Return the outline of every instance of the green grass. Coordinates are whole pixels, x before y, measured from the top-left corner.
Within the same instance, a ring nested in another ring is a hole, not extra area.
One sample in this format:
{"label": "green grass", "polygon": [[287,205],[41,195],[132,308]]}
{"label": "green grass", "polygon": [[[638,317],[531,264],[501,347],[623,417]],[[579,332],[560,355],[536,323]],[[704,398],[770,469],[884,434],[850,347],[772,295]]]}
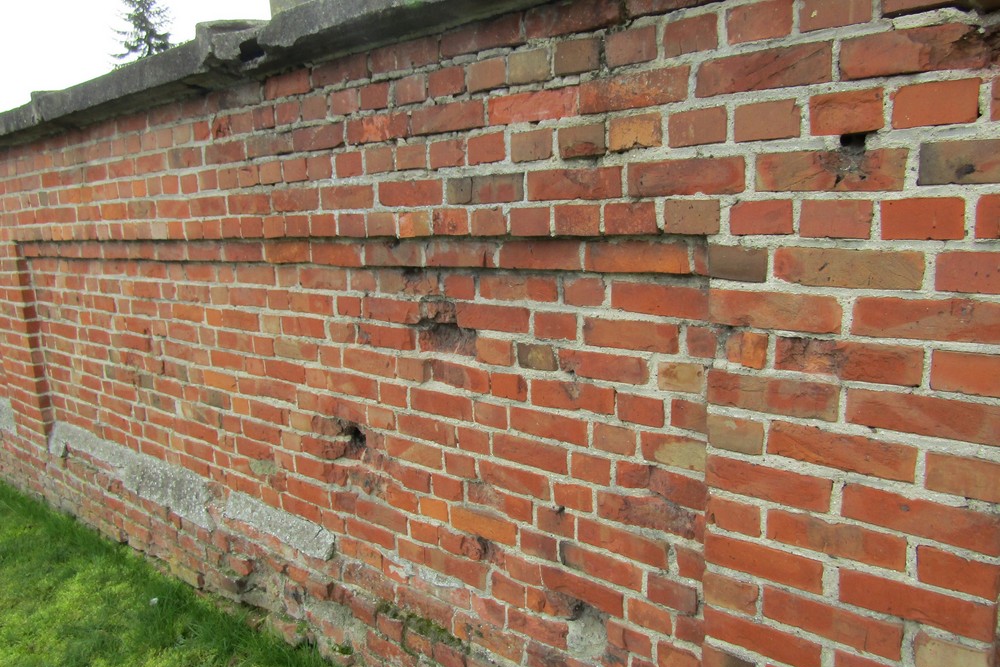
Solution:
{"label": "green grass", "polygon": [[108,542],[93,531],[0,483],[0,667],[251,667],[329,667],[313,648],[292,648],[275,635],[252,630],[247,611],[235,616],[227,613],[183,583],[162,575],[128,548]]}

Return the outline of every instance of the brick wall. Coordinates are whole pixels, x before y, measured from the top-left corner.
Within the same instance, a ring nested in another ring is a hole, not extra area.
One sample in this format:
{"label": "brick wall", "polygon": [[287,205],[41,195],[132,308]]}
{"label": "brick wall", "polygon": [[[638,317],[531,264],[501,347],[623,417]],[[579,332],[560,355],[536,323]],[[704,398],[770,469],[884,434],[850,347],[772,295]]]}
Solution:
{"label": "brick wall", "polygon": [[997,75],[996,18],[934,0],[572,0],[353,55],[1,150],[0,474],[157,558],[190,582],[269,609],[290,636],[304,631],[340,661],[393,664],[668,667],[770,665],[805,667],[985,667],[995,664],[1000,566],[1000,84]]}

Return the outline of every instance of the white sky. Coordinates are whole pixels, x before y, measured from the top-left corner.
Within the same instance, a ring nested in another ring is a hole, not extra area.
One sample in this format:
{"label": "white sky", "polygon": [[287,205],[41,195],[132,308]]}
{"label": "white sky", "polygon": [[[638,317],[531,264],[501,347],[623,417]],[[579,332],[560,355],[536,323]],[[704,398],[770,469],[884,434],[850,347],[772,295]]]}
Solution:
{"label": "white sky", "polygon": [[[33,90],[60,90],[109,72],[118,62],[111,55],[122,50],[115,28],[126,28],[121,16],[124,12],[123,0],[0,0],[0,112],[27,103]],[[160,0],[159,5],[169,10],[172,20],[168,27],[174,44],[194,38],[195,23],[223,19],[270,19],[269,0]]]}

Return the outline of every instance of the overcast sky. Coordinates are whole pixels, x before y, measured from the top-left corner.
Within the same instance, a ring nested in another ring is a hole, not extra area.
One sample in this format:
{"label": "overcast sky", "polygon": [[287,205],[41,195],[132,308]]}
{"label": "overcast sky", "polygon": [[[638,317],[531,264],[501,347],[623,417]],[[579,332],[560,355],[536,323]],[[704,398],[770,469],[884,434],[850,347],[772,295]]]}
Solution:
{"label": "overcast sky", "polygon": [[[121,18],[125,8],[122,0],[0,0],[0,111],[27,104],[32,90],[59,90],[107,73],[117,62],[111,55],[123,49],[115,29],[126,27]],[[193,38],[196,23],[222,19],[270,19],[269,0],[160,0],[159,4],[170,11],[172,19],[169,27],[173,44]]]}

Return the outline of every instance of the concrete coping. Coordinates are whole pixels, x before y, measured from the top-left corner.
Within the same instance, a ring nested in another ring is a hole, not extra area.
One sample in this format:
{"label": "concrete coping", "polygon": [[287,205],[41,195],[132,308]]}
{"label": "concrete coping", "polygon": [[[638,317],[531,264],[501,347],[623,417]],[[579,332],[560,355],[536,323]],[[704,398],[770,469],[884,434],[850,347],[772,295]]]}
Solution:
{"label": "concrete coping", "polygon": [[260,80],[283,70],[381,46],[405,38],[440,32],[462,24],[541,4],[547,0],[312,0],[282,11],[269,21],[221,21],[198,24],[195,39],[156,55],[133,62],[94,79],[60,91],[36,91],[28,104],[0,113],[0,146],[15,145],[208,91],[221,90],[249,80]]}

